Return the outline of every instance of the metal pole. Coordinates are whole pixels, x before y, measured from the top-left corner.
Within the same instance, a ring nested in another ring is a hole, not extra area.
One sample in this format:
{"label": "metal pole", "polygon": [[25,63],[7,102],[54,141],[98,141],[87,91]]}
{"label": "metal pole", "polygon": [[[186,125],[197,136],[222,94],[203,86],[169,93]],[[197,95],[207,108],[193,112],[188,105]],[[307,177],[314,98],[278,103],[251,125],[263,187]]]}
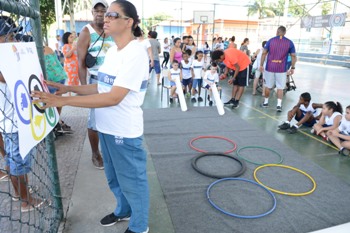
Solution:
{"label": "metal pole", "polygon": [[212,39],[211,37],[212,41],[211,39],[212,45],[212,50],[213,48],[213,41],[215,34],[215,16],[216,8],[216,4],[215,3],[213,4],[214,6],[213,21],[213,28]]}

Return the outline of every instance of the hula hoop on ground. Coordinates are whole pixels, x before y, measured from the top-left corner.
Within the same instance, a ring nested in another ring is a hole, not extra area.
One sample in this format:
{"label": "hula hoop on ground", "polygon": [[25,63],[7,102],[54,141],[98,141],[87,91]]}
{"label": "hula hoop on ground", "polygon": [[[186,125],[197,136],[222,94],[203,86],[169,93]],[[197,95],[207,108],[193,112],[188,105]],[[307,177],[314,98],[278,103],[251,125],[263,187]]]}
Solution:
{"label": "hula hoop on ground", "polygon": [[193,146],[193,142],[200,139],[208,138],[212,138],[221,139],[226,141],[232,144],[233,146],[233,148],[227,151],[223,152],[224,154],[228,154],[236,150],[237,146],[235,142],[227,138],[220,136],[212,136],[208,135],[210,136],[199,136],[195,138],[194,138],[190,141],[189,145],[192,149],[202,153],[206,153],[209,151],[202,150]]}
{"label": "hula hoop on ground", "polygon": [[[256,168],[254,171],[254,178],[256,181],[256,182],[273,192],[284,195],[293,196],[305,196],[310,194],[315,191],[316,187],[316,183],[315,181],[310,175],[303,171],[293,167],[285,165],[277,164],[267,164]],[[291,170],[296,171],[304,175],[309,178],[312,182],[313,183],[313,187],[310,191],[301,193],[297,193],[285,192],[278,190],[272,188],[263,184],[262,183],[257,177],[256,172],[257,174],[257,171],[265,167],[279,167],[286,168]]]}
{"label": "hula hoop on ground", "polygon": [[[209,153],[204,153],[199,155],[194,158],[193,158],[191,163],[193,168],[199,173],[205,176],[212,178],[220,179],[224,178],[233,177],[237,177],[241,175],[245,172],[246,168],[246,163],[238,158],[237,158],[223,154],[224,153],[211,152]],[[197,167],[197,161],[201,158],[207,156],[221,156],[223,157],[232,159],[236,161],[241,165],[241,169],[235,173],[224,176],[214,175],[204,171]]]}
{"label": "hula hoop on ground", "polygon": [[[260,218],[266,216],[274,211],[276,207],[276,198],[273,193],[262,185],[261,185],[254,181],[246,179],[240,178],[225,178],[216,181],[211,184],[210,185],[207,190],[207,196],[208,200],[213,207],[218,210],[225,214],[230,216],[233,217],[247,219],[251,219]],[[210,189],[216,184],[223,181],[227,181],[228,180],[235,180],[242,181],[246,182],[251,183],[260,187],[264,189],[273,199],[273,207],[265,213],[257,215],[240,215],[231,213],[221,208],[213,202],[210,198]]]}
{"label": "hula hoop on ground", "polygon": [[[276,151],[269,148],[257,146],[246,146],[241,148],[236,152],[238,157],[247,162],[257,165],[264,165],[267,163],[258,163],[247,159],[240,155],[240,151],[245,149],[252,148],[256,148],[270,151],[277,155],[280,159],[280,161],[275,164],[279,164],[283,162],[283,159],[281,155],[277,152]],[[271,164],[270,162],[269,164]]]}

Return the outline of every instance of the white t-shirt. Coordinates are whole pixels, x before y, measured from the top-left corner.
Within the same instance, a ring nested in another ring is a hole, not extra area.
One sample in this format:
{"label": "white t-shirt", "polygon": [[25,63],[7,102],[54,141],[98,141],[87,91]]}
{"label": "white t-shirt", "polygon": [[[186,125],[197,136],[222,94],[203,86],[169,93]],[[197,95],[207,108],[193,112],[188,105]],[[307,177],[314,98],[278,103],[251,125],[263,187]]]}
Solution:
{"label": "white t-shirt", "polygon": [[0,82],[0,132],[3,133],[14,133],[18,131],[17,122],[17,116],[15,113],[14,106],[12,98],[12,96],[6,83]]}
{"label": "white t-shirt", "polygon": [[145,50],[138,41],[134,40],[129,43],[126,47],[119,51],[116,46],[111,47],[107,52],[104,63],[99,70],[98,75],[98,92],[103,93],[110,92],[113,85],[131,90],[129,92],[119,104],[115,106],[100,108],[95,109],[96,124],[97,130],[103,133],[128,138],[135,138],[141,136],[143,133],[143,113],[141,106],[143,103],[147,87],[149,63],[147,54]]}
{"label": "white t-shirt", "polygon": [[169,43],[164,43],[163,47],[163,51],[166,52],[170,53],[170,47],[171,47]]}
{"label": "white t-shirt", "polygon": [[201,61],[195,60],[193,60],[192,65],[193,66],[191,66],[194,72],[194,76],[196,76],[192,78],[197,79],[201,79],[202,77],[202,71],[204,67],[204,60],[202,59]]}
{"label": "white t-shirt", "polygon": [[318,114],[317,110],[312,107],[313,102],[310,102],[307,108],[306,108],[304,104],[301,104],[300,106],[300,110],[305,114],[309,112],[312,112],[313,116],[316,117],[318,116]]}
{"label": "white t-shirt", "polygon": [[211,70],[207,70],[209,71],[206,71],[204,76],[202,85],[205,86],[208,84],[216,83],[219,82],[219,77],[217,72],[216,71],[213,75],[211,72]]}
{"label": "white t-shirt", "polygon": [[181,61],[182,73],[183,79],[190,79],[192,77],[191,70],[191,64],[190,60],[187,64],[184,60]]}
{"label": "white t-shirt", "polygon": [[174,83],[176,79],[180,79],[180,74],[181,70],[180,69],[174,70],[175,69],[170,69],[170,71],[171,79],[174,80]]}
{"label": "white t-shirt", "polygon": [[344,116],[343,117],[341,121],[341,123],[338,129],[339,129],[339,130],[342,134],[350,136],[350,121],[346,120]]}
{"label": "white t-shirt", "polygon": [[144,47],[145,51],[147,51],[147,49],[151,47],[151,44],[148,39],[144,39],[142,40],[138,40],[140,44]]}
{"label": "white t-shirt", "polygon": [[335,112],[330,116],[332,117],[325,116],[325,124],[329,126],[331,126],[335,123],[334,122],[335,117],[340,115],[341,117],[341,113],[337,112]]}

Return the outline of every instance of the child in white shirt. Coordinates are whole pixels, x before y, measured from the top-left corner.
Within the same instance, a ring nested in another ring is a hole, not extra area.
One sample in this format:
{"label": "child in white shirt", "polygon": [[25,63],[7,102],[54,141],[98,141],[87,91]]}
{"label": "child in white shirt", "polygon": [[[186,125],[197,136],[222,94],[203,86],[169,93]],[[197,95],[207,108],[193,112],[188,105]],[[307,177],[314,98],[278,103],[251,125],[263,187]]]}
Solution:
{"label": "child in white shirt", "polygon": [[[210,70],[207,70],[204,76],[203,81],[204,81],[203,86],[204,87],[209,90],[208,96],[207,97],[209,102],[209,106],[213,106],[213,102],[211,98],[212,94],[212,85],[217,85],[219,81],[219,78],[217,70],[218,68],[217,64],[214,61],[211,65],[211,66]],[[220,88],[222,87],[218,87],[218,90],[222,89]]]}
{"label": "child in white shirt", "polygon": [[200,98],[200,93],[202,77],[202,72],[204,69],[204,63],[203,56],[204,56],[202,51],[197,51],[195,55],[195,59],[192,64],[192,79],[193,77],[192,85],[192,89],[191,102],[196,102],[196,97],[198,97],[198,102],[202,102],[203,100],[201,96]]}
{"label": "child in white shirt", "polygon": [[179,70],[179,64],[177,60],[174,60],[171,65],[172,65],[172,69],[171,67],[169,74],[168,72],[168,78],[170,82],[171,89],[170,90],[170,103],[173,103],[173,98],[175,98],[177,97],[176,90],[176,79],[180,79],[181,82],[182,80],[182,73],[180,68]]}

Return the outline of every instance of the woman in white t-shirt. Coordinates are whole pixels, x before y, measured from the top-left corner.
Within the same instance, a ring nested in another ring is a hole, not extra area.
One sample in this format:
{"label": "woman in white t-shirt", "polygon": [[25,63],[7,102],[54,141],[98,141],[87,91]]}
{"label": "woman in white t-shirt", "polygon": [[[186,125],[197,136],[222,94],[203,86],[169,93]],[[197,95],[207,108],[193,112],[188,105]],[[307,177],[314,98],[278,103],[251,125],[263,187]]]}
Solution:
{"label": "woman in white t-shirt", "polygon": [[327,131],[332,130],[338,128],[342,118],[342,114],[343,110],[341,105],[339,102],[329,101],[325,103],[324,102],[322,109],[322,114],[320,119],[318,123],[316,123],[313,127],[314,131],[313,131],[316,135],[320,135],[323,139],[327,141],[327,137],[326,135]]}
{"label": "woman in white t-shirt", "polygon": [[46,103],[45,108],[55,106],[59,107],[66,105],[89,108],[95,108],[96,126],[99,133],[100,142],[103,156],[105,172],[110,189],[113,193],[117,202],[114,212],[104,217],[100,222],[102,226],[110,226],[119,221],[130,219],[129,227],[125,232],[129,233],[136,232],[148,232],[149,193],[146,169],[146,153],[143,147],[143,113],[141,108],[145,95],[148,77],[148,57],[145,50],[135,38],[141,35],[141,30],[139,26],[139,20],[135,6],[128,1],[119,0],[112,2],[105,15],[104,22],[104,31],[114,39],[116,45],[108,50],[103,64],[100,68],[98,74],[98,83],[84,86],[65,86],[61,84],[47,82],[58,89],[57,93],[76,92],[79,96],[59,96],[41,92],[34,92],[33,97],[40,98],[36,101]]}
{"label": "woman in white t-shirt", "polygon": [[167,68],[168,60],[169,62],[170,52],[170,45],[168,39],[169,38],[165,38],[164,40],[163,51],[163,55],[164,59],[161,66],[163,68],[165,64],[165,68]]}
{"label": "woman in white t-shirt", "polygon": [[339,149],[338,153],[345,156],[349,156],[350,154],[350,105],[346,107],[346,111],[345,114],[342,119],[340,125],[337,129],[331,130],[327,132],[327,135],[330,141]]}

